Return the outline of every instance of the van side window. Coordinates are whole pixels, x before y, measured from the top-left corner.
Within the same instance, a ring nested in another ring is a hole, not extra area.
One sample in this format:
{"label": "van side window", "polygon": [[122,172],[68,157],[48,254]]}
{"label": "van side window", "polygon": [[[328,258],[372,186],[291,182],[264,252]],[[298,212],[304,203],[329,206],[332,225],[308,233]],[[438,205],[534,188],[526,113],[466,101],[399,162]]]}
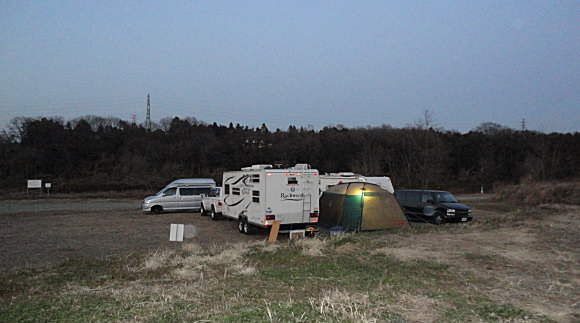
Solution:
{"label": "van side window", "polygon": [[288,179],[288,183],[289,185],[292,184],[298,184],[297,178],[295,177],[289,177]]}
{"label": "van side window", "polygon": [[251,182],[254,183],[259,183],[260,181],[260,175],[258,174],[252,174],[251,177]]}
{"label": "van side window", "polygon": [[232,189],[232,194],[235,195],[240,195],[240,189],[239,187],[235,187],[233,188]]}
{"label": "van side window", "polygon": [[195,188],[180,188],[179,191],[180,195],[183,196],[191,196],[195,194]]}
{"label": "van side window", "polygon": [[163,196],[172,196],[176,194],[177,188],[170,188],[166,190],[163,194]]}
{"label": "van side window", "polygon": [[225,184],[224,187],[224,194],[230,194],[230,184]]}
{"label": "van side window", "polygon": [[430,192],[422,192],[421,198],[421,202],[423,203],[427,203],[429,200],[433,200],[433,198]]}
{"label": "van side window", "polygon": [[200,187],[198,188],[194,188],[194,193],[195,195],[208,194],[210,192],[211,188],[207,187]]}
{"label": "van side window", "polygon": [[252,200],[253,202],[258,203],[260,202],[260,192],[258,191],[252,191],[252,197],[253,195]]}

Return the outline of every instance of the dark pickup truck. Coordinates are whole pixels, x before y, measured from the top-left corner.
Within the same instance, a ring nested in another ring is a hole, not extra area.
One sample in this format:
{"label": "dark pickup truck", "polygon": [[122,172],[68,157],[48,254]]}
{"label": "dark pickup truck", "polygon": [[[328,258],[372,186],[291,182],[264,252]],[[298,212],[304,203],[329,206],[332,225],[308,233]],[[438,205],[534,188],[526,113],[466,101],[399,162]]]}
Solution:
{"label": "dark pickup truck", "polygon": [[431,190],[395,190],[395,196],[403,211],[409,220],[418,220],[429,221],[437,224],[441,224],[445,222],[465,222],[472,221],[471,208],[459,202],[450,192]]}

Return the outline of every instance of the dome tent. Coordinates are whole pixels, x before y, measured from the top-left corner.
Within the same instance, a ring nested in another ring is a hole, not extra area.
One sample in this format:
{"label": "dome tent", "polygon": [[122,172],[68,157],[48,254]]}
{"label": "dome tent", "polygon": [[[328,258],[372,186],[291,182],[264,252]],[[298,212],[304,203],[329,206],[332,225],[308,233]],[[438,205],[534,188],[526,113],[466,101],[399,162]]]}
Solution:
{"label": "dome tent", "polygon": [[329,228],[337,226],[343,227],[347,231],[358,231],[392,229],[397,228],[408,224],[407,220],[402,211],[394,195],[377,185],[363,182],[350,182],[329,187],[322,195],[320,199],[320,210],[319,225],[324,228]]}

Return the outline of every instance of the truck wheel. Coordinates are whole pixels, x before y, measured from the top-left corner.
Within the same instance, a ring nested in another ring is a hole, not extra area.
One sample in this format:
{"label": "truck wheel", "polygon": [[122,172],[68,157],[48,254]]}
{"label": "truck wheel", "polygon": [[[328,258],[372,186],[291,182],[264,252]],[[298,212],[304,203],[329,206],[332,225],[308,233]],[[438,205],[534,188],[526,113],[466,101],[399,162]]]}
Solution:
{"label": "truck wheel", "polygon": [[162,212],[162,207],[158,205],[154,206],[151,209],[152,212],[156,214],[158,214]]}
{"label": "truck wheel", "polygon": [[212,208],[210,212],[210,216],[212,220],[216,221],[220,219],[221,217],[221,215],[215,211],[215,209],[212,205]]}
{"label": "truck wheel", "polygon": [[441,214],[440,213],[436,213],[434,216],[433,220],[436,225],[440,225],[444,223],[445,222]]}

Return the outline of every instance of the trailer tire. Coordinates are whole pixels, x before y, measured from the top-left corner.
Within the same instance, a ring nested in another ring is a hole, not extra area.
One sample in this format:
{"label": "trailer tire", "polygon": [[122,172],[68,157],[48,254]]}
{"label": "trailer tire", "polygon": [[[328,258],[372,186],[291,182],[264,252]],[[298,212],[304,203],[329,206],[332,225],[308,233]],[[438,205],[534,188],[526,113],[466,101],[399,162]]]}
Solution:
{"label": "trailer tire", "polygon": [[245,229],[244,230],[245,222],[243,217],[239,217],[238,220],[238,229],[240,233],[244,233]]}
{"label": "trailer tire", "polygon": [[152,207],[151,210],[152,213],[157,214],[161,213],[163,210],[161,206],[157,205],[156,205]]}
{"label": "trailer tire", "polygon": [[220,219],[221,218],[221,214],[220,214],[216,212],[214,207],[212,206],[210,213],[210,216],[212,220],[216,221]]}
{"label": "trailer tire", "polygon": [[254,232],[254,226],[252,224],[248,223],[247,219],[244,219],[244,232],[242,232],[246,235],[252,235]]}

